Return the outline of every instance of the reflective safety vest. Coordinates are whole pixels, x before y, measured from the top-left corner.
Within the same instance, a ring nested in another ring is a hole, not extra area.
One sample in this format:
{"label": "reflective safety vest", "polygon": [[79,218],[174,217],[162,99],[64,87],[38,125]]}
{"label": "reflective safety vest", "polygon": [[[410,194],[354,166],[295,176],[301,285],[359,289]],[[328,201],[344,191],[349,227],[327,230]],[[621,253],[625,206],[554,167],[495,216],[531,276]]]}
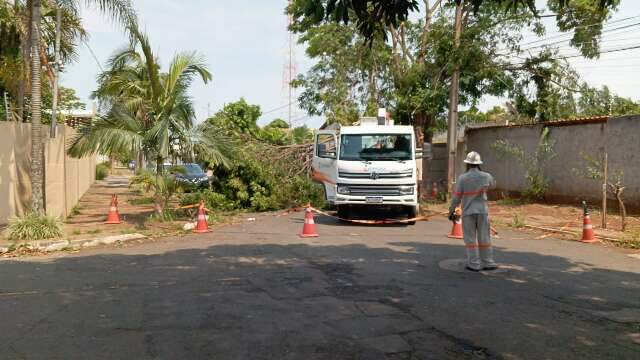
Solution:
{"label": "reflective safety vest", "polygon": [[450,210],[462,204],[462,216],[476,214],[488,214],[487,197],[488,190],[495,188],[496,184],[494,179],[491,174],[481,171],[475,167],[460,176],[456,184],[453,196]]}

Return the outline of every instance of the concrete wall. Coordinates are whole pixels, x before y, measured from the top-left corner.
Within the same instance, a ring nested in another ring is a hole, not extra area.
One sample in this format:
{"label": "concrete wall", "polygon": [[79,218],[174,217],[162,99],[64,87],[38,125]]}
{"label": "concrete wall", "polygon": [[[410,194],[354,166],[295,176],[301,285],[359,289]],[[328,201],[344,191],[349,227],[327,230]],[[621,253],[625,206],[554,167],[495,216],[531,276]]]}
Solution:
{"label": "concrete wall", "polygon": [[[432,145],[433,158],[431,164],[431,172],[430,181],[435,181],[441,186],[445,186],[446,184],[448,173],[448,162],[447,143],[437,143]],[[466,155],[466,148],[465,143],[459,141],[456,156],[456,178],[465,171],[465,167],[463,161]]]}
{"label": "concrete wall", "polygon": [[626,188],[623,194],[630,206],[640,211],[640,116],[626,116],[609,120],[607,127],[607,138],[606,146],[608,154],[610,174],[619,171],[623,171],[623,181]]}
{"label": "concrete wall", "polygon": [[[66,217],[95,180],[96,157],[92,156],[81,159],[74,159],[67,156],[65,150],[68,142],[76,131],[71,127],[59,125],[56,138],[50,139],[48,135],[48,128],[43,130],[45,142],[44,146],[45,164],[45,209],[47,214],[62,218]],[[0,133],[2,137],[0,144],[0,224],[6,224],[11,217],[23,215],[30,207],[31,193],[30,163],[31,127],[29,123],[5,122],[0,122]]]}
{"label": "concrete wall", "polygon": [[30,172],[30,149],[31,145],[30,138],[30,124],[7,122],[0,121],[0,134],[2,134],[2,141],[0,141],[0,224],[6,223],[8,219],[17,214],[22,214],[27,209],[31,195]]}
{"label": "concrete wall", "polygon": [[[624,170],[625,195],[626,203],[633,209],[640,209],[640,143],[635,136],[640,133],[640,116],[630,117],[613,118],[601,123],[578,123],[571,125],[565,123],[561,126],[552,124],[548,126],[550,139],[554,144],[555,158],[548,161],[545,170],[545,175],[550,182],[547,196],[550,200],[575,204],[585,200],[597,205],[601,200],[601,183],[576,175],[576,170],[584,170],[587,163],[583,156],[601,160],[606,149],[608,153],[610,173],[619,170]],[[465,133],[467,151],[474,150],[480,152],[484,162],[483,169],[493,174],[497,182],[497,193],[521,193],[526,187],[524,166],[511,156],[504,156],[491,147],[497,140],[504,140],[523,148],[526,154],[534,153],[543,129],[542,124],[528,126],[500,127],[470,129]]]}

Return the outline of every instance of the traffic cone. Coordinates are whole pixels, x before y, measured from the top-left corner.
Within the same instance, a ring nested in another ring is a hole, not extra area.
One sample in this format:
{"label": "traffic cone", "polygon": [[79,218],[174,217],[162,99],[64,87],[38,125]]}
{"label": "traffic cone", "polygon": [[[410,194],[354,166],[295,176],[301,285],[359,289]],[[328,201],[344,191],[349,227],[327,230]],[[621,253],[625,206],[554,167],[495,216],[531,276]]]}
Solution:
{"label": "traffic cone", "polygon": [[450,234],[446,236],[450,238],[462,239],[463,235],[462,222],[460,218],[457,218],[453,223],[452,229]]}
{"label": "traffic cone", "polygon": [[463,238],[462,217],[461,210],[460,208],[456,208],[455,213],[456,213],[456,217],[454,221],[453,220],[453,224],[451,232],[447,237],[452,238],[461,239]]}
{"label": "traffic cone", "polygon": [[304,238],[309,237],[317,237],[320,235],[316,232],[316,228],[314,220],[313,213],[311,209],[312,208],[308,206],[305,211],[305,217],[304,224],[302,232],[299,236]]}
{"label": "traffic cone", "polygon": [[599,241],[595,237],[594,231],[593,230],[593,226],[591,222],[590,215],[587,207],[586,202],[583,201],[584,214],[583,219],[583,232],[581,242],[588,243],[593,243]]}
{"label": "traffic cone", "polygon": [[431,195],[433,199],[437,199],[438,193],[438,187],[436,182],[433,182]]}
{"label": "traffic cone", "polygon": [[119,214],[117,208],[118,203],[117,199],[117,195],[113,194],[107,219],[104,224],[120,224],[121,222],[119,218]]}
{"label": "traffic cone", "polygon": [[207,218],[205,212],[204,202],[201,201],[198,207],[198,213],[196,225],[194,229],[193,230],[194,233],[206,233],[210,231],[208,228]]}

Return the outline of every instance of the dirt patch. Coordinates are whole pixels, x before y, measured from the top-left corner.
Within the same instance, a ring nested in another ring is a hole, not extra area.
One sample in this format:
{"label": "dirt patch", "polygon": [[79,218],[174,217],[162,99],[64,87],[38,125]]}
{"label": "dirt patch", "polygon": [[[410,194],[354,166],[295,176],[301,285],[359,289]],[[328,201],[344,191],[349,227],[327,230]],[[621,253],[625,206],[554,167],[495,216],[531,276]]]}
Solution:
{"label": "dirt patch", "polygon": [[[489,210],[493,226],[498,227],[520,227],[525,224],[537,227],[552,228],[570,232],[581,235],[583,223],[583,211],[581,207],[562,205],[538,204],[540,203],[519,204],[514,201],[509,204],[499,201],[489,201]],[[627,216],[627,232],[621,232],[621,216],[610,212],[607,216],[607,229],[602,228],[602,217],[599,209],[592,209],[590,216],[596,235],[617,239],[626,239],[636,233],[640,233],[640,217],[632,216]],[[448,205],[444,203],[428,203],[425,208],[430,211],[448,212]],[[576,239],[579,235],[563,234],[554,234],[563,238]]]}

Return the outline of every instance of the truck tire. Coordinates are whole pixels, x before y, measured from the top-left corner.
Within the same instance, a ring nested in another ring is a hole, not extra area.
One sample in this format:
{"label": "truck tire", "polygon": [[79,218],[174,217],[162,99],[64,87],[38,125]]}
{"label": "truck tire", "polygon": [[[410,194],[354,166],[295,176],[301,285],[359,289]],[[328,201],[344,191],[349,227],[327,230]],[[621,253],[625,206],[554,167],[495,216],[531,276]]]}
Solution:
{"label": "truck tire", "polygon": [[[418,206],[410,206],[406,208],[407,212],[407,219],[412,219],[417,217],[418,210]],[[415,225],[416,223],[416,221],[411,221],[406,224],[410,225]]]}
{"label": "truck tire", "polygon": [[[347,205],[337,205],[337,216],[342,219],[349,219],[350,214],[349,213],[349,209]],[[340,220],[343,221],[345,220]]]}

